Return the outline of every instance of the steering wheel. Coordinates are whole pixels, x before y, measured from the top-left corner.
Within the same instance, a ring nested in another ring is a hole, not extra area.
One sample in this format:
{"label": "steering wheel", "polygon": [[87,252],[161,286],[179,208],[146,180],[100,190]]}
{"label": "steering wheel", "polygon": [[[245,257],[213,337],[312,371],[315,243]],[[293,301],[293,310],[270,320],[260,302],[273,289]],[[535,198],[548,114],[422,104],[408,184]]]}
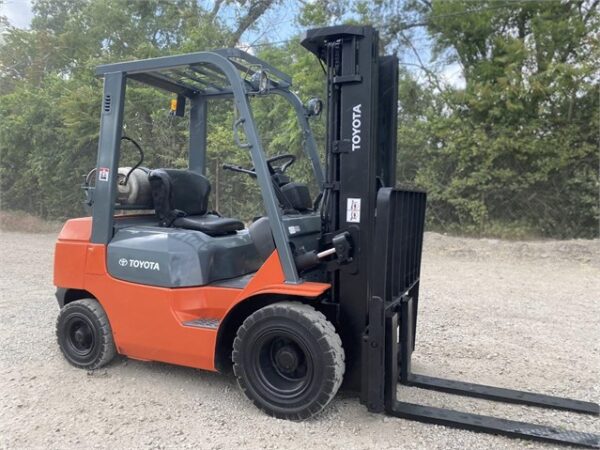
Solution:
{"label": "steering wheel", "polygon": [[[291,154],[282,154],[269,158],[266,161],[270,174],[271,181],[275,190],[275,193],[280,203],[283,208],[292,208],[292,205],[289,199],[287,199],[279,187],[283,184],[282,179],[286,179],[288,183],[290,179],[282,174],[296,161],[296,157]],[[222,166],[223,169],[247,174],[254,178],[257,176],[255,167],[248,169],[227,163]],[[272,163],[282,161],[284,162],[279,165],[274,167]]]}
{"label": "steering wheel", "polygon": [[[291,154],[282,154],[270,158],[266,160],[267,163],[273,174],[278,171],[274,169],[279,169],[280,173],[284,173],[296,160],[295,156]],[[273,166],[272,162],[285,161],[278,166]]]}

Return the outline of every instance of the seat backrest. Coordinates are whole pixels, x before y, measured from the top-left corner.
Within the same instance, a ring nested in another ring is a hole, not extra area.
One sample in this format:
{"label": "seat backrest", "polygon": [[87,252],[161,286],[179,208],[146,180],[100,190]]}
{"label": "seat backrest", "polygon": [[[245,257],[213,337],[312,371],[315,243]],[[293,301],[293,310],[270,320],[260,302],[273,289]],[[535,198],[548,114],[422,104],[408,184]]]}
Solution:
{"label": "seat backrest", "polygon": [[291,182],[281,186],[281,191],[294,209],[300,212],[310,211],[312,208],[312,202],[309,190],[306,184]]}
{"label": "seat backrest", "polygon": [[276,249],[268,217],[261,217],[256,220],[248,227],[250,235],[257,251],[261,259],[265,262],[272,253]]}
{"label": "seat backrest", "polygon": [[201,174],[189,170],[181,169],[156,169],[150,172],[149,179],[152,190],[155,211],[161,220],[171,217],[173,218],[182,213],[186,215],[203,215],[207,213],[209,195],[211,190],[211,186],[209,180]]}

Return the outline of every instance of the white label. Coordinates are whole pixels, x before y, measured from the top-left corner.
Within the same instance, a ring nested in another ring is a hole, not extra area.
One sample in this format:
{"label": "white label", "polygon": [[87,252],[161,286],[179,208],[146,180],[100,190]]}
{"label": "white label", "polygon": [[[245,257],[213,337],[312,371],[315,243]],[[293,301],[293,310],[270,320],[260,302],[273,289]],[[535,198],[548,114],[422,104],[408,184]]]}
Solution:
{"label": "white label", "polygon": [[298,233],[300,230],[300,226],[298,225],[293,225],[295,226],[290,226],[288,227],[289,233],[290,234],[292,235]]}
{"label": "white label", "polygon": [[347,198],[347,212],[346,221],[350,223],[360,223],[361,207],[361,198]]}
{"label": "white label", "polygon": [[109,169],[103,167],[98,169],[98,177],[99,181],[108,181],[109,177]]}
{"label": "white label", "polygon": [[118,262],[120,266],[124,267],[128,267],[147,270],[160,271],[160,267],[158,262],[143,260],[134,259],[120,258]]}
{"label": "white label", "polygon": [[[352,118],[352,152],[360,150],[361,146],[361,139],[362,117],[362,112],[361,110],[362,104],[358,104],[353,107]],[[360,206],[360,199],[358,199],[359,203]]]}

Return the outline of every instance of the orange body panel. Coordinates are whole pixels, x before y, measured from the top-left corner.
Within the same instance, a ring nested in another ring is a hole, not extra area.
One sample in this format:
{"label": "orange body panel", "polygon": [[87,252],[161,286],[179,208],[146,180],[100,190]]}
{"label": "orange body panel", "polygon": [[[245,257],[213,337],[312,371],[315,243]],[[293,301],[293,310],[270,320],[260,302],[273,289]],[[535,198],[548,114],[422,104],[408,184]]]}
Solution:
{"label": "orange body panel", "polygon": [[91,236],[91,217],[68,220],[63,227],[58,237],[58,241],[55,247],[54,282],[54,286],[67,287],[71,287],[80,289],[84,282],[84,276],[86,263],[87,247],[87,243]]}
{"label": "orange body panel", "polygon": [[242,300],[255,295],[268,293],[311,297],[315,297],[320,295],[331,286],[329,283],[306,282],[299,284],[289,284],[285,283],[285,279],[277,252],[275,250],[248,284],[242,291],[238,300]]}
{"label": "orange body panel", "polygon": [[109,318],[119,353],[138,359],[160,361],[215,371],[214,359],[217,340],[217,330],[184,326],[183,322],[201,318],[224,319],[235,305],[253,296],[261,294],[279,294],[314,298],[326,291],[331,285],[324,283],[306,282],[296,285],[286,284],[277,252],[273,253],[244,289],[211,286],[180,288],[175,289],[142,285],[113,278],[106,270],[106,246],[89,243],[91,232],[91,218],[68,220],[61,232],[56,246],[54,270],[54,285],[64,288],[87,290],[101,303]]}
{"label": "orange body panel", "polygon": [[92,225],[92,217],[83,217],[69,220],[65,223],[58,237],[59,241],[89,241],[91,237]]}

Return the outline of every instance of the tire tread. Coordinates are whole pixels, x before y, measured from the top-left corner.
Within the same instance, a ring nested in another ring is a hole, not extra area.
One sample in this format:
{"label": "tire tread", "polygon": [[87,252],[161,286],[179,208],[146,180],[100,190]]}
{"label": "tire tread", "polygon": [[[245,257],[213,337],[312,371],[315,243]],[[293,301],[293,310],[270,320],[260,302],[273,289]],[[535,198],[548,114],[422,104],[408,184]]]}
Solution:
{"label": "tire tread", "polygon": [[[106,313],[98,301],[92,298],[84,298],[67,304],[61,310],[56,322],[56,333],[59,344],[59,348],[69,363],[78,368],[90,370],[96,370],[108,364],[117,354],[111,327]],[[60,321],[64,314],[68,313],[69,309],[80,306],[88,309],[96,318],[100,324],[101,353],[91,364],[85,365],[78,364],[69,359],[60,343]]]}
{"label": "tire tread", "polygon": [[[270,415],[280,418],[291,420],[306,420],[321,412],[334,397],[342,383],[345,370],[345,355],[340,337],[337,333],[332,323],[327,320],[324,314],[318,311],[310,305],[293,301],[285,301],[272,304],[260,309],[249,316],[239,328],[234,342],[232,355],[234,373],[240,387],[247,397],[260,409]],[[259,320],[274,316],[287,318],[307,324],[308,331],[315,337],[323,350],[323,355],[329,360],[326,364],[327,372],[332,375],[323,383],[324,388],[318,398],[300,413],[284,413],[272,411],[263,405],[259,399],[254,398],[248,387],[245,379],[241,355],[242,344],[248,332]]]}

